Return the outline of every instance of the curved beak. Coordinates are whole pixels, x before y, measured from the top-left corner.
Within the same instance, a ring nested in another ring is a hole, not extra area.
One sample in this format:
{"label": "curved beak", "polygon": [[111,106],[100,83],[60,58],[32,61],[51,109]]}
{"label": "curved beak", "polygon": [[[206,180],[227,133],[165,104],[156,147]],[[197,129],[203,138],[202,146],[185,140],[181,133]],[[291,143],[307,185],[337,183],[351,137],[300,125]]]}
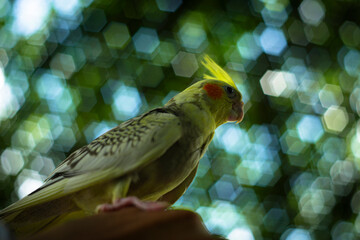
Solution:
{"label": "curved beak", "polygon": [[243,108],[244,104],[243,101],[239,100],[241,101],[237,101],[232,104],[232,109],[230,115],[228,119],[228,121],[236,121],[236,123],[237,123],[241,122],[244,116],[244,113]]}

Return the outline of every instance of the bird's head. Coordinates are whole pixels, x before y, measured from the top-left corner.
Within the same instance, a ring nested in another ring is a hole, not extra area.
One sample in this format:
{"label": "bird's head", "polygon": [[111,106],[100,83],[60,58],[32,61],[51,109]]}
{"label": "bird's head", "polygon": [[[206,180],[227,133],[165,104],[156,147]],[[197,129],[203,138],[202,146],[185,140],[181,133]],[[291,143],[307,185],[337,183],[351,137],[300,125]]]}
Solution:
{"label": "bird's head", "polygon": [[219,81],[215,80],[205,80],[200,82],[201,87],[204,93],[203,94],[209,106],[211,112],[214,116],[215,121],[216,121],[218,126],[226,122],[234,122],[238,123],[242,121],[244,115],[243,106],[242,95],[236,87],[224,82]]}
{"label": "bird's head", "polygon": [[200,99],[203,104],[200,104],[200,108],[205,105],[212,115],[217,126],[227,122],[235,122],[239,123],[243,118],[244,114],[242,96],[231,77],[207,55],[204,58],[203,64],[209,71],[211,75],[204,74],[204,80],[198,82],[192,85],[174,98],[175,102],[190,102],[197,103]]}

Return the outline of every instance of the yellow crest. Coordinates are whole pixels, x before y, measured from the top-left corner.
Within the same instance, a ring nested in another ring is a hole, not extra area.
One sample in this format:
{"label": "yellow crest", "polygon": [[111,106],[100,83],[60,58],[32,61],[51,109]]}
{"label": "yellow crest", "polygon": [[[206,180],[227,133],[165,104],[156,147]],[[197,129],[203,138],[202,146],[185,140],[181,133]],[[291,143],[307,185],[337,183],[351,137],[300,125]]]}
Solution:
{"label": "yellow crest", "polygon": [[204,79],[220,80],[221,81],[225,82],[230,85],[236,89],[238,89],[237,88],[234,82],[227,72],[224,70],[217,64],[207,55],[205,55],[203,60],[202,63],[204,66],[204,67],[208,69],[212,75],[210,75],[204,74]]}

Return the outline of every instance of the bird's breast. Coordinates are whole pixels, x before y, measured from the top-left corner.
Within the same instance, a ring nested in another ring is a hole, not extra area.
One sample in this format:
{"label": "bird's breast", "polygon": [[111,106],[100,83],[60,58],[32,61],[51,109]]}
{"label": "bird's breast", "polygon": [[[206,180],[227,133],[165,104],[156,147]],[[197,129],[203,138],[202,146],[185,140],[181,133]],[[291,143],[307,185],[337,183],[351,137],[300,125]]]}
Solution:
{"label": "bird's breast", "polygon": [[160,197],[173,189],[184,181],[185,179],[197,165],[207,147],[209,140],[208,138],[198,137],[191,139],[182,138],[170,147],[162,156],[145,167],[136,173],[136,181],[133,181],[130,186],[128,195],[133,195],[145,200],[156,200]]}

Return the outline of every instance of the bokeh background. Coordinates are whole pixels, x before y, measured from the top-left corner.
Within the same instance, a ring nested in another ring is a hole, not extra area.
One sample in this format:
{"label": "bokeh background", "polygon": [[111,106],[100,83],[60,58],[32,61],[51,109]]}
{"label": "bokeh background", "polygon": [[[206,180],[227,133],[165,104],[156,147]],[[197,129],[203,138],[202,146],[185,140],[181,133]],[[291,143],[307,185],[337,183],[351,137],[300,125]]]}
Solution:
{"label": "bokeh background", "polygon": [[168,0],[132,1],[88,0],[0,0],[0,207],[4,207],[39,187],[48,174],[70,153],[123,121],[163,104],[194,81],[200,80],[205,69],[200,65],[203,54],[207,53],[230,73],[243,95],[246,113],[241,125],[225,124],[218,129],[208,151],[200,163],[196,179],[186,193],[175,205],[180,208],[189,208],[199,213],[210,231],[233,240],[270,239],[295,240],[322,239],[356,239],[360,237],[360,194],[358,181],[360,162],[360,50],[360,4],[358,0],[306,0],[192,1]]}

